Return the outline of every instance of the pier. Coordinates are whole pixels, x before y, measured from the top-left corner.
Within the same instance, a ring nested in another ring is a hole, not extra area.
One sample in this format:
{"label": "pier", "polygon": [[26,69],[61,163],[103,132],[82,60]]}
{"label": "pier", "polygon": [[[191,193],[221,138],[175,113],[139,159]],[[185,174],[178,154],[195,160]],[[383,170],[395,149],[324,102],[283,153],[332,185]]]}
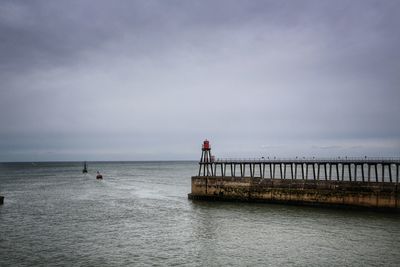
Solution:
{"label": "pier", "polygon": [[353,181],[372,182],[382,182],[399,183],[399,171],[400,159],[390,158],[346,158],[342,159],[338,158],[324,159],[260,159],[216,159],[208,161],[200,161],[200,166],[198,176],[222,176],[243,177],[277,179],[275,178],[286,179],[319,180]]}
{"label": "pier", "polygon": [[220,200],[230,200],[285,203],[294,204],[360,207],[395,210],[399,211],[400,198],[398,189],[399,181],[399,172],[400,158],[349,158],[345,157],[331,158],[300,158],[286,159],[270,158],[242,159],[217,159],[212,156],[210,143],[206,140],[203,144],[198,174],[192,177],[192,191],[189,195],[189,199]]}

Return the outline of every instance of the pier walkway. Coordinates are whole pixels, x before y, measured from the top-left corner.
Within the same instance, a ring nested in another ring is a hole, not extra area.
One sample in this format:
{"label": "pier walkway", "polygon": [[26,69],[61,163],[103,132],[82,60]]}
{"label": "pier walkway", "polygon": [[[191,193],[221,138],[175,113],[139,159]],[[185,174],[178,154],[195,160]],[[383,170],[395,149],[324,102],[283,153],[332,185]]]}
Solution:
{"label": "pier walkway", "polygon": [[291,159],[267,158],[245,159],[216,159],[210,158],[199,162],[200,166],[198,176],[214,176],[249,177],[255,177],[275,179],[293,179],[316,180],[356,181],[369,182],[382,182],[399,183],[399,174],[400,158],[345,158],[297,158]]}
{"label": "pier walkway", "polygon": [[341,158],[301,158],[297,157],[292,159],[271,158],[239,159],[217,159],[211,155],[211,147],[208,140],[205,140],[202,147],[202,154],[199,164],[198,176],[192,176],[192,189],[188,197],[195,200],[224,200],[312,205],[319,205],[337,207],[359,207],[400,212],[399,168],[400,158],[351,158],[347,157]]}

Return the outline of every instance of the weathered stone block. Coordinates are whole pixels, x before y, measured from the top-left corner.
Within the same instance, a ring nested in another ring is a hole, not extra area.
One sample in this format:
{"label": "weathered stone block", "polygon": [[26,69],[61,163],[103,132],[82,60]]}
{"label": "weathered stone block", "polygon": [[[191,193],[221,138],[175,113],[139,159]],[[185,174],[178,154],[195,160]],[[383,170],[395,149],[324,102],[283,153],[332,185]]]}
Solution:
{"label": "weathered stone block", "polygon": [[400,210],[399,203],[400,196],[395,183],[371,182],[328,181],[304,180],[278,179],[267,179],[242,177],[200,177],[196,176],[192,178],[192,192],[189,197],[195,199],[232,200],[266,202],[273,202],[316,205],[349,206],[381,209]]}

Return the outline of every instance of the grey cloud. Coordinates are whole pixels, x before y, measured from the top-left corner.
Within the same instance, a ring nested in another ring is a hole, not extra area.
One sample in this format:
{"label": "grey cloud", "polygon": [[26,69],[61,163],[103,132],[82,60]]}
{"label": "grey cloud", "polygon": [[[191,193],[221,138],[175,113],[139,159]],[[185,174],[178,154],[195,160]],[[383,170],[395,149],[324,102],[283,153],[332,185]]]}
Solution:
{"label": "grey cloud", "polygon": [[[400,3],[396,1],[160,1],[71,1],[65,2],[43,1],[28,2],[3,0],[0,6],[0,112],[1,160],[6,160],[14,153],[13,160],[22,159],[25,151],[31,160],[38,150],[42,160],[51,154],[62,160],[64,150],[66,158],[84,157],[80,151],[86,149],[89,157],[96,157],[96,151],[107,151],[112,158],[138,159],[142,157],[167,158],[197,158],[196,143],[206,136],[215,140],[222,154],[242,154],[261,153],[270,148],[276,154],[326,153],[337,154],[342,152],[335,144],[348,147],[355,143],[354,153],[388,154],[397,155],[400,148],[399,85],[400,55],[396,52],[400,46],[399,20]],[[262,144],[268,144],[268,148],[262,149]]]}

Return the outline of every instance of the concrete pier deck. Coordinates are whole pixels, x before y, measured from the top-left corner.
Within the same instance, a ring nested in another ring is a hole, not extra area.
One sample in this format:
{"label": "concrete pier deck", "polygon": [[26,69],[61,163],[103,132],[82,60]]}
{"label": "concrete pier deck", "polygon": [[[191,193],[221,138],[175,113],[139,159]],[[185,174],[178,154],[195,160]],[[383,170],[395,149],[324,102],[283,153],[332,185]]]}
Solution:
{"label": "concrete pier deck", "polygon": [[188,195],[189,199],[209,200],[225,200],[313,205],[348,207],[358,207],[397,211],[400,211],[399,181],[400,158],[351,158],[345,157],[329,158],[302,158],[284,159],[264,157],[252,159],[218,159],[211,155],[211,146],[208,140],[205,140],[202,146],[202,153],[199,164],[198,175],[191,178],[191,193]]}
{"label": "concrete pier deck", "polygon": [[273,179],[269,179],[245,177],[216,177],[194,176],[192,179],[192,192],[188,195],[189,199],[198,200],[214,200],[256,202],[281,203],[289,204],[340,207],[351,207],[368,208],[400,212],[400,193],[396,184],[387,182],[359,182],[341,181],[309,180]]}

